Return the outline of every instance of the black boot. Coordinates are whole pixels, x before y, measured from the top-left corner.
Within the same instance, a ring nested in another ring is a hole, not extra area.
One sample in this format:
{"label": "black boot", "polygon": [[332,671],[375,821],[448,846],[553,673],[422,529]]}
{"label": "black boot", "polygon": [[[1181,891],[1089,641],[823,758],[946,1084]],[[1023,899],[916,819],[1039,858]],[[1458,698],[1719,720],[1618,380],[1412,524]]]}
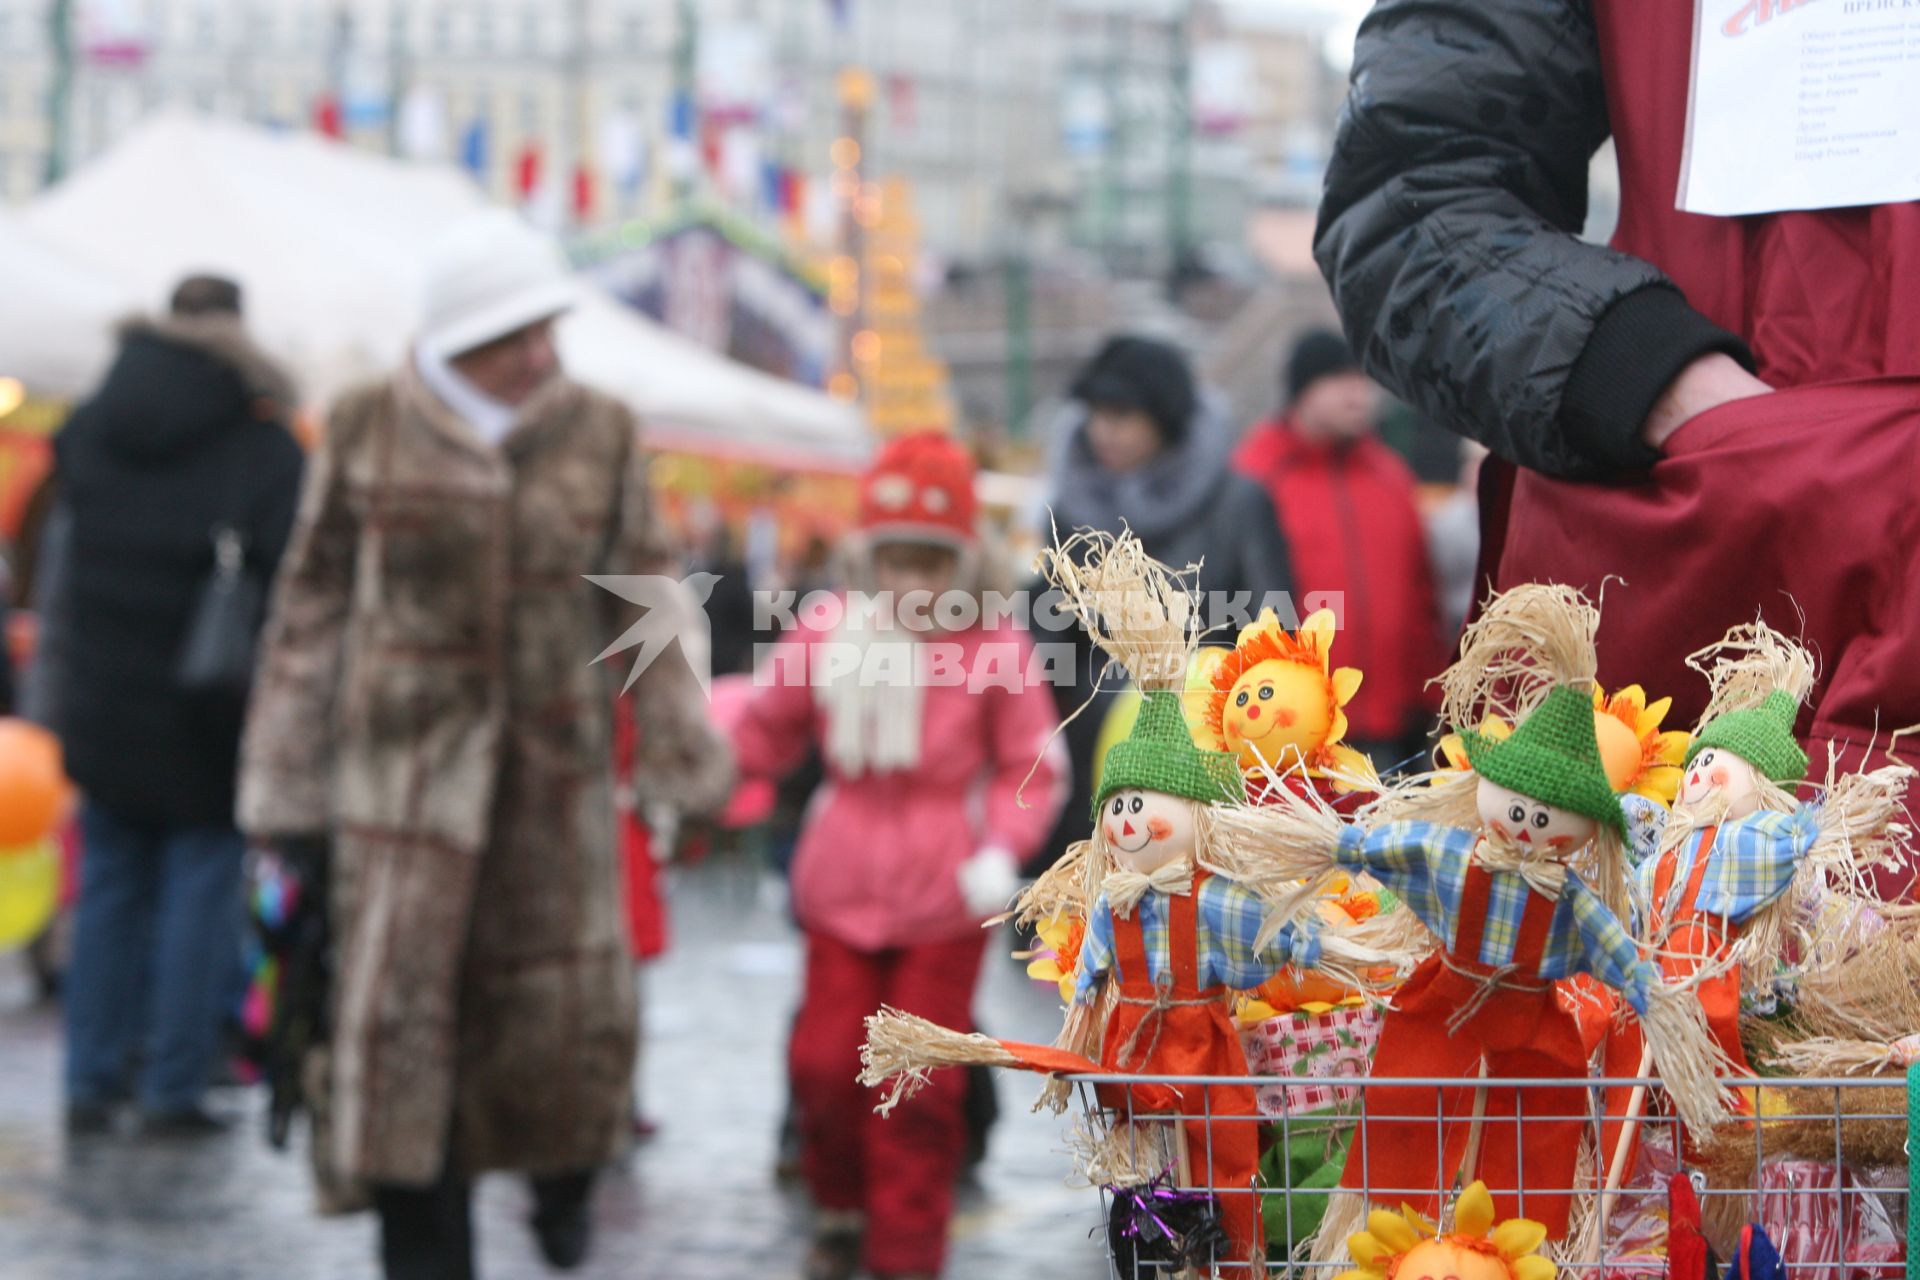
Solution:
{"label": "black boot", "polygon": [[592,1230],[590,1204],[594,1173],[589,1171],[532,1180],[536,1206],[531,1224],[542,1255],[550,1266],[558,1270],[573,1270],[583,1263],[590,1249]]}

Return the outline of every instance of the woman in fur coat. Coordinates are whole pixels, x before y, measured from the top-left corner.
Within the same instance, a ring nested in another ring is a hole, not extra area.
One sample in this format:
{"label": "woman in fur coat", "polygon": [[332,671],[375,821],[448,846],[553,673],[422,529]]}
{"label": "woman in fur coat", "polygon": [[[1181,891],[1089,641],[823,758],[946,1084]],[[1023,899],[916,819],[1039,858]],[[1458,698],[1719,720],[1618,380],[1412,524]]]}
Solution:
{"label": "woman in fur coat", "polygon": [[[485,213],[455,228],[429,263],[425,326],[406,363],[392,377],[341,399],[309,473],[295,536],[276,590],[246,739],[239,802],[240,825],[255,838],[331,840],[336,957],[322,1156],[331,1173],[372,1188],[388,1277],[470,1277],[469,1180],[492,1169],[532,1176],[538,1243],[554,1266],[575,1266],[586,1252],[592,1172],[616,1153],[628,1127],[636,1007],[621,914],[610,775],[612,711],[627,661],[594,662],[627,625],[621,601],[584,576],[664,574],[668,564],[654,535],[645,466],[630,412],[560,373],[551,330],[572,288],[556,250],[506,213]],[[638,672],[632,689],[644,745],[635,785],[685,810],[718,807],[731,784],[728,750],[707,725],[699,681],[672,647]]]}

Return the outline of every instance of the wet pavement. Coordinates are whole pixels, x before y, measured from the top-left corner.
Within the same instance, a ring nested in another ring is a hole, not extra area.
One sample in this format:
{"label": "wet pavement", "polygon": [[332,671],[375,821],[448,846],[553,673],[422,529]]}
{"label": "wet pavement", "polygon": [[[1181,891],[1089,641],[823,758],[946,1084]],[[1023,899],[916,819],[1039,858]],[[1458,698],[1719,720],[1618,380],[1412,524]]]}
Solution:
{"label": "wet pavement", "polygon": [[[775,1135],[783,1100],[782,1048],[798,982],[798,947],[770,881],[736,862],[720,860],[674,876],[674,949],[647,974],[645,1103],[661,1132],[598,1186],[596,1255],[575,1275],[600,1280],[781,1280],[799,1275],[808,1217],[803,1195],[774,1181]],[[0,956],[0,1276],[12,1280],[376,1280],[373,1221],[366,1215],[327,1219],[314,1216],[303,1155],[274,1153],[260,1138],[258,1095],[225,1090],[218,1103],[242,1118],[234,1133],[210,1140],[166,1143],[119,1137],[68,1142],[60,1127],[58,1013],[30,1005],[18,957]],[[1067,1187],[1063,1137],[1072,1118],[1028,1111],[1037,1082],[1011,1074],[996,1081],[1003,1114],[975,1186],[963,1196],[947,1273],[950,1280],[1046,1275],[1051,1280],[1098,1280],[1108,1274],[1101,1247],[1088,1236],[1100,1220],[1094,1192]],[[499,1176],[482,1182],[478,1220],[482,1280],[519,1280],[548,1275],[525,1228],[526,1193],[516,1180]],[[984,1026],[1008,1037],[1045,1040],[1057,1029],[1057,994],[1032,984],[1011,960],[991,965],[977,1005]]]}

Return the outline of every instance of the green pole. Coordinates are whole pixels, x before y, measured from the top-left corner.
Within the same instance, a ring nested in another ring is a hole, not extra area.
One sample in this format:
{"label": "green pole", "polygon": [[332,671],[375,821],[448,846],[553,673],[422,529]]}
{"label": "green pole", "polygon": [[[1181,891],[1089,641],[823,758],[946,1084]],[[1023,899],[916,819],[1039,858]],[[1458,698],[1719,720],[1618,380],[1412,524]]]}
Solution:
{"label": "green pole", "polygon": [[75,53],[73,43],[73,0],[53,0],[48,16],[50,45],[53,53],[53,71],[47,97],[48,145],[45,168],[45,182],[49,187],[57,183],[65,176],[71,144],[71,120]]}
{"label": "green pole", "polygon": [[[677,11],[677,32],[673,58],[672,73],[674,93],[694,105],[694,121],[696,136],[692,141],[697,148],[698,109],[695,99],[699,16],[694,0],[679,0]],[[673,197],[676,208],[685,205],[692,182],[686,175],[676,175],[673,184]]]}
{"label": "green pole", "polygon": [[1173,44],[1173,100],[1171,116],[1171,159],[1168,189],[1168,238],[1170,279],[1175,278],[1193,243],[1192,220],[1192,83],[1191,44],[1192,0],[1188,0],[1174,21]]}
{"label": "green pole", "polygon": [[1029,262],[1024,251],[1015,249],[1008,257],[1006,271],[1007,387],[1007,419],[1010,435],[1017,439],[1025,439],[1032,407],[1032,342],[1030,272]]}

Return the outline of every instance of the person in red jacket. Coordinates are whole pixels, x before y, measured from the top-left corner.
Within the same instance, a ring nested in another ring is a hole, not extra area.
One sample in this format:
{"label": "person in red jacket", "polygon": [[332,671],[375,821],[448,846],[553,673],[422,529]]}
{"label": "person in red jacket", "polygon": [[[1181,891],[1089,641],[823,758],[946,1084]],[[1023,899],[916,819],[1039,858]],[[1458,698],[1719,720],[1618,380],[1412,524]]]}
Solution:
{"label": "person in red jacket", "polygon": [[1286,372],[1286,402],[1280,416],[1254,427],[1238,448],[1234,466],[1267,487],[1287,539],[1303,614],[1319,593],[1336,594],[1343,660],[1364,672],[1364,684],[1347,708],[1350,741],[1384,771],[1422,753],[1433,705],[1426,694],[1425,682],[1444,665],[1433,579],[1423,527],[1416,507],[1414,477],[1402,458],[1373,434],[1380,393],[1341,336],[1325,330],[1306,333],[1294,347]]}

